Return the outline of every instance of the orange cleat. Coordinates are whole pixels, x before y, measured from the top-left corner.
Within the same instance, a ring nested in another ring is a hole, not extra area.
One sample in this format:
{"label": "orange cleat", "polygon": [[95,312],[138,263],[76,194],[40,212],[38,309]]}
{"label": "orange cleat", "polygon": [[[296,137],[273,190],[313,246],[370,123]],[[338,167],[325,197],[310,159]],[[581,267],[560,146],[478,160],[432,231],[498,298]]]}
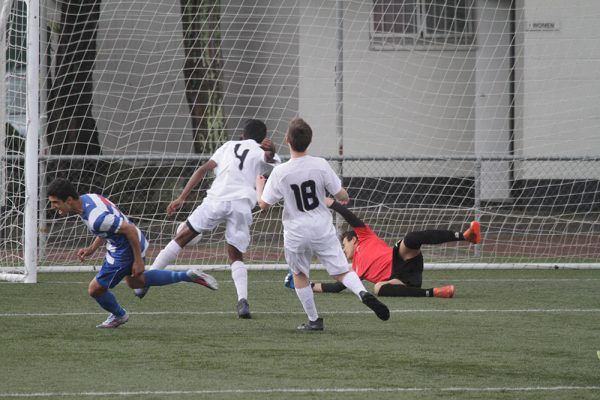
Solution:
{"label": "orange cleat", "polygon": [[468,241],[473,244],[479,244],[481,240],[480,225],[481,224],[477,221],[472,221],[469,228],[463,233],[463,235],[466,241]]}
{"label": "orange cleat", "polygon": [[445,298],[452,298],[454,295],[455,289],[454,285],[447,285],[449,286],[445,286],[433,289],[434,297]]}

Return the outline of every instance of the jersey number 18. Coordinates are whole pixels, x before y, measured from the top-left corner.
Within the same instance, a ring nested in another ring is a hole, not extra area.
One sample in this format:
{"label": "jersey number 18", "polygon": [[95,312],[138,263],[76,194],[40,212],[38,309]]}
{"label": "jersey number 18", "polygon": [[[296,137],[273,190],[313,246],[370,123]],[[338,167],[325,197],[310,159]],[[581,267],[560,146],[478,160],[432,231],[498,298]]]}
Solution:
{"label": "jersey number 18", "polygon": [[307,180],[309,181],[302,182],[299,186],[295,184],[291,184],[290,186],[294,193],[296,204],[299,210],[303,212],[312,210],[318,207],[320,203],[316,195],[316,186],[314,180]]}

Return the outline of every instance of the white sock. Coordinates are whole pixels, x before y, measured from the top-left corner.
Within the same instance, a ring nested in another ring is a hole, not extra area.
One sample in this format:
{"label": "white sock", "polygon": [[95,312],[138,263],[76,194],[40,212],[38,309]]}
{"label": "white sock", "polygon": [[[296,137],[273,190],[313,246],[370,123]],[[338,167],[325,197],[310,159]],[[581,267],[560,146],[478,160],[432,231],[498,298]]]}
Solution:
{"label": "white sock", "polygon": [[231,275],[233,279],[236,289],[238,297],[238,301],[242,299],[248,299],[248,274],[246,265],[241,261],[236,261],[231,264]]}
{"label": "white sock", "polygon": [[182,248],[173,240],[168,243],[168,244],[158,255],[149,269],[163,269],[174,261],[177,257]]}
{"label": "white sock", "polygon": [[295,290],[298,297],[301,302],[304,309],[310,321],[314,321],[318,319],[318,314],[316,309],[316,305],[314,301],[314,295],[311,287],[308,286],[300,289],[296,288]]}
{"label": "white sock", "polygon": [[356,273],[354,271],[350,271],[344,275],[341,282],[349,289],[355,294],[360,297],[360,292],[366,291],[366,289]]}

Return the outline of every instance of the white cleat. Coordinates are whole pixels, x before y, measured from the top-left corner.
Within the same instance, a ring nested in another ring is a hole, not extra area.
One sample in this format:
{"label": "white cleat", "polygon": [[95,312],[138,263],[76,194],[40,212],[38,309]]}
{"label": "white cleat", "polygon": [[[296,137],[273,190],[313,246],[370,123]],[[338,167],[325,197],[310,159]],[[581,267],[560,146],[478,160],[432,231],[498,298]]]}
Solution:
{"label": "white cleat", "polygon": [[146,295],[149,290],[149,287],[143,287],[145,288],[140,288],[134,289],[134,295],[140,299],[141,299]]}
{"label": "white cleat", "polygon": [[117,328],[122,325],[128,322],[129,316],[126,312],[122,317],[117,317],[113,314],[109,314],[111,315],[101,324],[96,326],[96,328],[111,329]]}
{"label": "white cleat", "polygon": [[191,278],[192,282],[202,285],[212,290],[218,290],[218,283],[216,279],[210,275],[199,270],[188,270],[187,273],[188,277]]}

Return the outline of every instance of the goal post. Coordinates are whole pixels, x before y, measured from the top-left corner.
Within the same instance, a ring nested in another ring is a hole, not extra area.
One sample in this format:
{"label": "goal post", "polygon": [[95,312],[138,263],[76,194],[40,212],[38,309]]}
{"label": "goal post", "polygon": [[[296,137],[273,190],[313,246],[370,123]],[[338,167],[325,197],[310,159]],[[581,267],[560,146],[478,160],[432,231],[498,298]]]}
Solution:
{"label": "goal post", "polygon": [[[600,54],[595,26],[600,14],[600,2],[583,0],[574,5],[567,0],[338,0],[334,1],[258,0],[11,0],[0,5],[0,183],[0,279],[36,282],[36,271],[92,270],[102,263],[101,251],[84,266],[74,254],[93,239],[74,215],[63,219],[47,208],[44,187],[56,177],[68,177],[82,193],[93,192],[107,196],[146,233],[150,241],[148,265],[173,236],[177,227],[202,200],[214,177],[208,175],[174,219],[166,217],[166,206],[179,194],[192,174],[224,141],[239,138],[241,126],[249,117],[263,120],[282,158],[290,156],[284,139],[288,121],[300,115],[312,126],[314,134],[309,153],[329,160],[350,192],[352,210],[391,246],[410,231],[428,229],[463,230],[473,218],[482,222],[483,241],[479,247],[461,243],[424,247],[426,268],[597,268],[600,255],[600,144],[599,129],[600,73],[596,67]],[[252,269],[285,269],[280,206],[265,212],[255,212],[250,249],[244,257]],[[204,268],[228,268],[223,227],[183,250],[174,269],[192,265]],[[339,230],[349,229],[340,219]]]}

